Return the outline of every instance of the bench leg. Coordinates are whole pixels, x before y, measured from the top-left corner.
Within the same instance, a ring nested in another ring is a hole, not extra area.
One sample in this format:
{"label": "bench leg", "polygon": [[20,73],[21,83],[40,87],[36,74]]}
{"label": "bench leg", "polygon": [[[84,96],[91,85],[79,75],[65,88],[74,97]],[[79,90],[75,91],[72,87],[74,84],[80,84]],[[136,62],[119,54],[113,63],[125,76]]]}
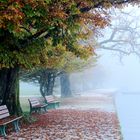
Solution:
{"label": "bench leg", "polygon": [[57,109],[59,107],[59,103],[54,103],[54,109]]}
{"label": "bench leg", "polygon": [[39,114],[41,114],[41,108],[39,108],[37,109]]}
{"label": "bench leg", "polygon": [[38,113],[38,108],[34,108],[32,111],[32,112],[37,113]]}
{"label": "bench leg", "polygon": [[47,108],[45,107],[41,107],[43,108],[39,108],[39,112],[41,115],[42,111],[44,112],[47,112]]}
{"label": "bench leg", "polygon": [[58,104],[56,102],[55,105],[55,109],[58,108]]}
{"label": "bench leg", "polygon": [[56,109],[55,103],[52,103],[51,105],[50,103],[51,109]]}
{"label": "bench leg", "polygon": [[7,136],[6,133],[5,128],[7,127],[5,125],[0,127],[1,135],[5,137]]}
{"label": "bench leg", "polygon": [[56,103],[54,103],[53,106],[54,109],[56,109]]}
{"label": "bench leg", "polygon": [[32,108],[30,108],[30,114],[33,114],[31,113],[36,112],[36,109]]}
{"label": "bench leg", "polygon": [[47,112],[47,107],[44,107],[44,111]]}
{"label": "bench leg", "polygon": [[18,120],[17,120],[13,122],[14,128],[17,133],[19,130],[20,130],[18,122],[20,121]]}

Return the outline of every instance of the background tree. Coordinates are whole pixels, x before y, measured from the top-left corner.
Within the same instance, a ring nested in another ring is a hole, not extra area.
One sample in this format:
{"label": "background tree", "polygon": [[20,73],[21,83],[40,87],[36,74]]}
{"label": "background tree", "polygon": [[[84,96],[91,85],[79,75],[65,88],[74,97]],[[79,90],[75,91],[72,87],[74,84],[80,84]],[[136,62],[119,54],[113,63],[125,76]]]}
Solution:
{"label": "background tree", "polygon": [[132,54],[137,56],[140,57],[140,50],[139,46],[140,44],[139,39],[140,35],[139,33],[140,29],[139,18],[139,14],[136,14],[134,11],[139,8],[135,7],[137,6],[133,7],[129,6],[129,9],[125,8],[124,10],[116,10],[111,12],[112,21],[111,26],[107,27],[107,29],[105,29],[101,32],[105,35],[104,36],[103,38],[102,36],[98,38],[99,41],[97,46],[100,46],[96,49],[102,50],[106,50],[110,51],[119,56],[120,60],[125,56],[131,55]]}
{"label": "background tree", "polygon": [[37,69],[30,71],[27,72],[27,71],[20,72],[22,73],[20,77],[21,77],[21,80],[27,82],[31,82],[38,85],[40,90],[41,95],[44,97],[47,95],[52,95],[53,93],[53,89],[55,85],[55,80],[57,76],[58,74],[59,76],[59,71],[52,69],[47,69],[43,68],[45,69],[41,68],[43,69]]}
{"label": "background tree", "polygon": [[[40,92],[43,97],[47,95],[52,95],[53,93],[54,88],[55,84],[55,79],[58,77],[60,77],[61,90],[61,96],[63,97],[67,97],[72,96],[69,80],[69,74],[76,71],[81,71],[86,68],[90,67],[95,61],[95,57],[93,58],[94,57],[84,60],[86,59],[81,59],[76,57],[76,56],[71,53],[66,53],[63,57],[63,59],[61,58],[62,61],[56,62],[56,65],[54,60],[50,63],[47,63],[52,65],[47,66],[50,68],[41,68],[35,69],[28,71],[21,71],[20,78],[22,81],[35,83],[35,84],[39,85],[40,89]],[[87,51],[85,58],[86,57],[89,55]],[[59,58],[57,56],[55,59],[59,60]],[[62,77],[63,75],[64,77],[63,77],[64,79],[62,79]],[[62,83],[62,80],[63,80],[64,83]],[[66,80],[65,78],[65,76],[67,78]],[[84,54],[83,55],[84,57]],[[63,89],[64,88],[66,89]]]}
{"label": "background tree", "polygon": [[61,97],[69,97],[73,96],[73,94],[71,90],[71,88],[70,77],[71,73],[78,72],[80,72],[95,65],[95,64],[97,57],[91,57],[86,60],[82,60],[77,58],[69,57],[67,58],[67,62],[64,66],[62,72],[61,70],[60,79],[61,95]]}

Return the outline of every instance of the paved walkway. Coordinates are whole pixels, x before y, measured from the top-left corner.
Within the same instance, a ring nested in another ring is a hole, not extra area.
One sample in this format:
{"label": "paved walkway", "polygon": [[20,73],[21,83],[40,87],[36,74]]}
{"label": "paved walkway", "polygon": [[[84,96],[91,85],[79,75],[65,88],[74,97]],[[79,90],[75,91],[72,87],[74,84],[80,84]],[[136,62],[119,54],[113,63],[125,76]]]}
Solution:
{"label": "paved walkway", "polygon": [[118,115],[120,122],[122,130],[123,138],[125,140],[140,140],[140,94],[131,93],[133,94],[123,93],[125,94],[119,93],[121,94],[116,95],[116,104]]}

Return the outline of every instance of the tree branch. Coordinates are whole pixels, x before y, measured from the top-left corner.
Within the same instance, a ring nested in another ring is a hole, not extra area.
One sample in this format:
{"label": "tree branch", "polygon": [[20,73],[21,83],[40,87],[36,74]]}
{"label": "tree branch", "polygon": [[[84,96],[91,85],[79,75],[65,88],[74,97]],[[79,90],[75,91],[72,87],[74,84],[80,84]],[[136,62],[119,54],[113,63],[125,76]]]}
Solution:
{"label": "tree branch", "polygon": [[26,31],[31,35],[32,35],[31,31],[28,29],[24,27],[20,27],[20,28],[25,30]]}
{"label": "tree branch", "polygon": [[[82,13],[90,11],[91,9],[98,8],[102,8],[104,5],[104,3],[108,2],[113,5],[117,5],[121,4],[135,2],[139,2],[136,0],[107,0],[109,1],[103,0],[99,0],[101,1],[97,3],[96,1],[96,4],[95,4],[92,6],[81,8],[80,10]],[[95,2],[94,0],[93,3],[95,3]]]}

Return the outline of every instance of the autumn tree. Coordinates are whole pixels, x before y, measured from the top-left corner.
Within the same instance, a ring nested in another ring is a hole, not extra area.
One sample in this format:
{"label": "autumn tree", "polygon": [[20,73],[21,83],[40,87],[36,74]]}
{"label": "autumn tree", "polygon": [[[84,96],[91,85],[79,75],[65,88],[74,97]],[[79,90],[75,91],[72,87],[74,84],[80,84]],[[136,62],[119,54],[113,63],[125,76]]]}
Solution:
{"label": "autumn tree", "polygon": [[88,50],[92,52],[91,47],[86,47],[80,44],[79,42],[82,36],[89,34],[89,25],[91,30],[96,34],[97,29],[103,28],[108,25],[109,19],[108,15],[103,7],[107,8],[117,4],[129,2],[138,2],[133,0],[120,0],[116,1],[108,0],[110,1],[104,0],[95,1],[85,0],[84,2],[80,0],[59,0],[61,1],[55,0],[1,0],[0,3],[0,70],[0,80],[1,104],[6,104],[12,114],[19,114],[21,111],[19,100],[19,68],[29,69],[35,67],[44,67],[48,59],[53,53],[52,51],[46,52],[48,46],[55,48],[58,46],[62,49],[72,52],[78,57],[82,56],[80,51]]}
{"label": "autumn tree", "polygon": [[52,55],[44,61],[45,65],[44,67],[38,67],[31,69],[27,70],[23,69],[20,71],[20,78],[22,81],[35,83],[35,84],[39,85],[40,91],[40,92],[43,97],[47,95],[52,95],[55,82],[55,78],[61,73],[60,70],[62,67],[64,63],[64,59],[65,53],[68,51],[64,50],[61,50],[61,48],[55,47],[56,48],[51,47],[49,48],[47,48],[47,50],[45,52],[52,52]]}

